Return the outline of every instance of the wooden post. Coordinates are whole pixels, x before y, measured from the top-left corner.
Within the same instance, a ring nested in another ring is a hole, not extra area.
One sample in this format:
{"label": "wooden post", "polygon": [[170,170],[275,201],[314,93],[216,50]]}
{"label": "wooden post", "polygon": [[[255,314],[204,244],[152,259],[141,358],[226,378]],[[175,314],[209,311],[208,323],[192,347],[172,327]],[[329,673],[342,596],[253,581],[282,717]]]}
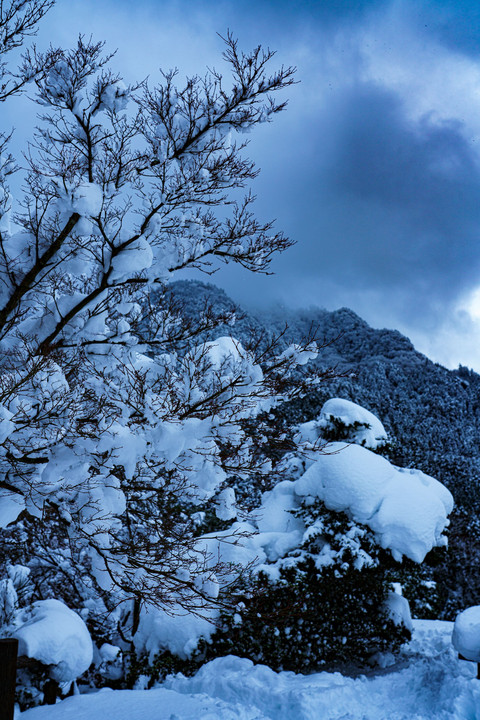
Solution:
{"label": "wooden post", "polygon": [[17,665],[18,643],[17,639],[10,638],[8,639],[0,639],[0,720],[13,720],[14,716],[14,709]]}
{"label": "wooden post", "polygon": [[44,699],[42,704],[54,705],[58,696],[60,695],[59,686],[58,682],[52,679],[48,679],[45,683],[43,687]]}

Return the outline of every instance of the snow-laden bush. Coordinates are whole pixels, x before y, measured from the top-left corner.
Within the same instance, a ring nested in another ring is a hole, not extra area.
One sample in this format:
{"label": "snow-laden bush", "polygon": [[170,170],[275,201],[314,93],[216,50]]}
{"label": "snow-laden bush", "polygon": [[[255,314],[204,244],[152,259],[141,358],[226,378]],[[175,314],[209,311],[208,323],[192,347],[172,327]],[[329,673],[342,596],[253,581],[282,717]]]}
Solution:
{"label": "snow-laden bush", "polygon": [[273,574],[268,564],[248,582],[243,581],[237,588],[237,612],[222,614],[220,630],[201,646],[200,657],[209,658],[226,654],[234,654],[266,664],[277,670],[293,670],[297,672],[311,672],[327,666],[338,669],[352,663],[365,665],[377,654],[397,651],[410,636],[410,628],[400,619],[392,616],[390,605],[392,589],[385,570],[392,566],[387,556],[376,545],[372,533],[349,520],[345,515],[329,511],[322,505],[301,507],[302,520],[314,530],[301,547],[289,553]]}
{"label": "snow-laden bush", "polygon": [[384,426],[374,414],[362,407],[348,400],[340,398],[330,398],[323,406],[319,415],[315,420],[302,424],[299,428],[300,440],[314,442],[320,438],[332,441],[342,441],[355,443],[374,450],[384,445],[389,441]]}
{"label": "snow-laden bush", "polygon": [[18,654],[23,660],[28,659],[27,664],[21,666],[17,673],[17,691],[19,700],[24,708],[36,704],[42,697],[42,693],[46,683],[50,683],[58,693],[69,691],[73,682],[87,671],[93,659],[93,646],[89,631],[83,619],[61,601],[55,599],[39,600],[29,604],[27,600],[31,592],[30,568],[19,565],[7,565],[7,575],[0,583],[0,606],[2,635],[18,639]]}
{"label": "snow-laden bush", "polygon": [[[340,667],[348,663],[364,664],[371,659],[380,660],[385,652],[395,652],[409,636],[410,618],[407,599],[400,594],[398,580],[408,576],[408,569],[423,561],[428,552],[446,545],[445,530],[453,504],[451,495],[440,483],[419,471],[403,471],[393,466],[384,458],[358,445],[325,441],[311,422],[295,429],[304,442],[302,454],[286,455],[276,470],[281,480],[271,490],[263,494],[261,505],[250,513],[250,535],[237,541],[244,548],[246,561],[257,553],[250,581],[243,580],[236,586],[237,604],[235,613],[223,612],[219,630],[202,643],[199,658],[208,657],[235,652],[278,669],[309,671],[325,666]],[[355,417],[366,417],[366,411],[350,402],[347,407]],[[374,417],[372,425],[380,428],[380,422]],[[346,404],[336,401],[343,412]],[[364,435],[357,438],[363,445]]]}
{"label": "snow-laden bush", "polygon": [[88,669],[93,659],[92,642],[87,627],[81,618],[63,603],[54,599],[34,602],[17,613],[12,626],[11,635],[19,640],[19,655],[35,659],[47,666],[51,666],[51,677],[60,683],[68,683],[74,681]]}

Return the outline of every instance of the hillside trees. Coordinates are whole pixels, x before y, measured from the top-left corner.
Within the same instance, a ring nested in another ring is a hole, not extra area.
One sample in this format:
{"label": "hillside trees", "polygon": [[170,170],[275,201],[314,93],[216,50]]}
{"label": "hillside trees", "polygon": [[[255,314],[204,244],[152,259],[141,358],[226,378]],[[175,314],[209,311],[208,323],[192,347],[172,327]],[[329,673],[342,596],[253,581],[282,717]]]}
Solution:
{"label": "hillside trees", "polygon": [[[166,72],[160,85],[127,87],[111,67],[100,43],[80,37],[75,49],[26,54],[20,72],[4,73],[3,100],[31,80],[41,121],[28,150],[21,197],[13,198],[7,183],[17,164],[8,151],[8,129],[3,136],[0,223],[0,524],[4,527],[2,560],[6,569],[16,564],[28,566],[30,574],[22,589],[23,602],[56,594],[91,618],[116,608],[115,622],[122,616],[124,638],[136,634],[142,603],[202,613],[232,569],[212,560],[199,540],[202,510],[226,484],[228,475],[250,473],[255,458],[247,421],[289,392],[288,376],[293,367],[316,353],[312,342],[285,351],[246,349],[231,336],[208,342],[196,341],[202,329],[224,320],[207,307],[192,324],[169,302],[166,290],[172,278],[192,267],[212,273],[221,263],[234,262],[253,272],[265,272],[272,255],[289,247],[290,241],[254,216],[252,193],[241,194],[258,172],[246,155],[244,134],[285,108],[274,96],[293,82],[293,68],[267,69],[274,53],[257,48],[245,55],[231,34],[226,34],[224,58],[231,72],[227,82],[215,69],[176,86],[176,72]],[[3,50],[17,46],[52,3],[39,1],[10,3],[11,19],[2,22],[5,38],[9,27],[18,28]]]}

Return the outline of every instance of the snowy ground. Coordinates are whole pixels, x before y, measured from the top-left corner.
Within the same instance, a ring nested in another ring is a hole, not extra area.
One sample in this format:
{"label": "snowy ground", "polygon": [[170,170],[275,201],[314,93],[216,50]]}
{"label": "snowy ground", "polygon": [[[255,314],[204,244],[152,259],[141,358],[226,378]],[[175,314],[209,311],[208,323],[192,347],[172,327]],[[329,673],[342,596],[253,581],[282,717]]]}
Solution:
{"label": "snowy ground", "polygon": [[407,720],[480,720],[480,680],[476,680],[476,664],[459,660],[451,645],[452,623],[436,621],[414,621],[414,636],[397,666],[364,676],[346,677],[338,673],[321,673],[305,676],[288,672],[275,673],[265,666],[254,666],[250,661],[232,656],[215,660],[207,665],[193,678],[171,677],[162,686],[152,690],[117,691],[109,690],[69,698],[53,706],[39,707],[18,715],[19,720],[174,720]]}

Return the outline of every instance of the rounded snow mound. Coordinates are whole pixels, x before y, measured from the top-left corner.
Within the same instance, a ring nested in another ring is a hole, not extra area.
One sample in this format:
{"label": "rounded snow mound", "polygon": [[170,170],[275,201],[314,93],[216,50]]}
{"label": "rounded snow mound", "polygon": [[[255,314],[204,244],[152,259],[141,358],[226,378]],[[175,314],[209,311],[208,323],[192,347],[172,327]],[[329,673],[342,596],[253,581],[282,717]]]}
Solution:
{"label": "rounded snow mound", "polygon": [[390,549],[394,558],[399,560],[404,555],[417,562],[422,562],[425,556],[433,547],[445,545],[447,540],[442,534],[448,523],[448,515],[453,507],[453,496],[440,482],[418,470],[402,470],[390,464],[388,460],[358,445],[345,446],[341,443],[329,443],[325,449],[325,454],[319,454],[316,460],[295,483],[295,493],[300,496],[308,496],[321,499],[330,510],[346,512],[356,521],[367,525],[374,531],[381,546]]}
{"label": "rounded snow mound", "polygon": [[374,414],[354,402],[340,398],[332,398],[325,402],[317,418],[297,426],[297,433],[296,438],[299,442],[316,445],[323,438],[333,440],[343,440],[350,443],[354,443],[374,450],[388,443],[388,436],[382,423]]}
{"label": "rounded snow mound", "polygon": [[375,449],[380,446],[385,444],[388,440],[386,431],[382,423],[374,414],[362,407],[348,400],[339,398],[330,398],[322,407],[319,417],[319,423],[321,428],[327,428],[331,426],[335,420],[340,422],[348,428],[352,427],[352,441],[369,448]]}
{"label": "rounded snow mound", "polygon": [[474,606],[465,610],[458,615],[455,621],[452,636],[452,643],[454,647],[465,659],[476,662],[480,662],[480,606]]}
{"label": "rounded snow mound", "polygon": [[75,680],[87,670],[93,660],[93,647],[89,632],[82,618],[59,600],[49,599],[36,602],[22,610],[17,617],[17,626],[13,634],[19,641],[19,654],[35,659],[48,666],[52,666],[50,673],[51,677],[59,682],[67,682]]}

